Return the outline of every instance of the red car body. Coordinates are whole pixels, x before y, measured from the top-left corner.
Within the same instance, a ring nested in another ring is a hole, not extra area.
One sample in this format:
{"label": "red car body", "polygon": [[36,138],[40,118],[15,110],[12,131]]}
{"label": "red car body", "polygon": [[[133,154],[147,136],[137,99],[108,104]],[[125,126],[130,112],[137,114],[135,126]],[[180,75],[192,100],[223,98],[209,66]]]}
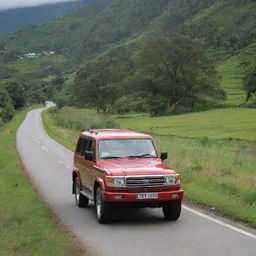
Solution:
{"label": "red car body", "polygon": [[[80,136],[74,156],[73,185],[73,194],[75,194],[76,201],[79,207],[87,207],[89,199],[95,201],[97,217],[100,223],[106,223],[110,221],[114,206],[122,206],[126,205],[144,207],[163,207],[164,214],[167,219],[175,220],[180,216],[181,200],[183,197],[183,191],[181,188],[179,175],[169,167],[162,162],[167,157],[167,153],[158,153],[156,145],[152,137],[148,135],[128,130],[113,129],[93,130],[83,132]],[[101,159],[99,155],[99,145],[100,141],[107,143],[114,140],[134,140],[139,141],[140,139],[152,144],[156,154],[152,157],[145,153],[145,157],[141,156],[124,157],[120,158],[111,158]],[[118,186],[115,185],[117,181]]]}

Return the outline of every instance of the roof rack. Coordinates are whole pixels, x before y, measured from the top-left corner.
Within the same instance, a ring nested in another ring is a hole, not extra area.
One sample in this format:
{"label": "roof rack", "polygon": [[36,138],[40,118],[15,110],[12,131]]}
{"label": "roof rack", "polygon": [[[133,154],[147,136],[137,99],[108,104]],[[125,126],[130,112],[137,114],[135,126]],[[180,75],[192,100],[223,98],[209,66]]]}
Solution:
{"label": "roof rack", "polygon": [[83,129],[82,132],[83,132],[95,133],[96,135],[100,132],[98,131],[96,131],[92,129]]}

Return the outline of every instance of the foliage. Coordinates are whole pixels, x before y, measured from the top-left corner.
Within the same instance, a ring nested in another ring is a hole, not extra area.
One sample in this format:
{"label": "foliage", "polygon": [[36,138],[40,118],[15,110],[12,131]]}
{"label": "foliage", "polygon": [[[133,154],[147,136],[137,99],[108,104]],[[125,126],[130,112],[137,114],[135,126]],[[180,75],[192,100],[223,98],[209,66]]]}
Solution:
{"label": "foliage", "polygon": [[184,106],[188,112],[191,111],[196,103],[206,103],[225,99],[225,92],[219,87],[217,75],[213,64],[211,60],[206,54],[201,45],[185,37],[174,34],[168,37],[157,37],[148,39],[141,49],[139,55],[139,69],[136,82],[140,84],[143,91],[150,92],[149,102],[152,104],[151,114],[154,115],[163,113],[167,107],[171,106],[180,105]]}
{"label": "foliage", "polygon": [[254,0],[247,0],[243,1],[235,0],[221,0],[219,1],[215,1],[206,9],[202,12],[199,12],[190,19],[186,20],[183,25],[179,27],[179,32],[184,33],[194,38],[201,38],[209,45],[215,48],[223,48],[236,50],[247,46],[255,40],[256,35],[254,14],[256,10],[256,4]]}
{"label": "foliage", "polygon": [[256,64],[254,64],[249,67],[244,77],[243,82],[244,88],[247,94],[247,96],[246,100],[248,101],[256,92]]}
{"label": "foliage", "polygon": [[119,114],[117,115],[120,117],[126,113],[129,112],[147,112],[149,107],[147,103],[145,98],[143,98],[140,94],[135,92],[131,94],[125,95],[117,99],[114,103],[111,108],[111,113]]}
{"label": "foliage", "polygon": [[113,50],[108,54],[102,56],[92,61],[87,63],[84,67],[80,69],[76,78],[70,89],[72,96],[75,101],[77,106],[91,106],[96,107],[98,112],[101,110],[106,113],[109,105],[111,105],[124,93],[125,89],[121,83],[129,74],[132,74],[132,69],[134,65],[133,60],[127,57],[129,52],[128,48],[123,47],[121,50],[118,48]]}
{"label": "foliage", "polygon": [[256,108],[256,93],[255,93],[251,94],[251,95],[249,99],[245,105],[246,106],[250,108]]}
{"label": "foliage", "polygon": [[25,108],[28,101],[28,97],[29,93],[28,94],[29,89],[28,85],[26,82],[19,79],[10,79],[4,83],[4,86],[6,90],[12,99],[14,106],[15,109]]}
{"label": "foliage", "polygon": [[14,115],[14,108],[12,104],[12,101],[7,91],[0,87],[0,126],[5,122],[6,122],[12,119]]}
{"label": "foliage", "polygon": [[130,111],[131,111],[130,101],[129,100],[129,96],[123,96],[121,97],[115,101],[112,107],[112,111],[111,112],[118,114],[119,118],[120,117],[124,114]]}
{"label": "foliage", "polygon": [[45,102],[45,98],[41,88],[39,87],[37,83],[33,83],[33,81],[28,81],[18,70],[11,68],[4,64],[0,63],[0,110],[1,108],[0,115],[1,123],[7,122],[13,117],[14,113],[14,109],[20,109],[28,106],[34,104],[42,103],[43,105]]}
{"label": "foliage", "polygon": [[118,126],[114,120],[104,115],[95,113],[95,111],[86,111],[86,112],[73,109],[65,108],[59,109],[53,108],[49,110],[49,114],[51,115],[52,120],[54,120],[55,125],[60,126],[78,131],[91,129],[110,128],[114,128],[118,127]]}

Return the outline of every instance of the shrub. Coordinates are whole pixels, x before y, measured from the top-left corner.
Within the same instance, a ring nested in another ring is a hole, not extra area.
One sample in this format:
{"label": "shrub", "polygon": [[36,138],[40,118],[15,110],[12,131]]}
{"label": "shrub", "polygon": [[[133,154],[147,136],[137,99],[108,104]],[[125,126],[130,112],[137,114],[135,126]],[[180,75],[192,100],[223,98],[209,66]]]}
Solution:
{"label": "shrub", "polygon": [[115,121],[110,118],[106,115],[98,114],[94,111],[86,110],[80,110],[64,108],[60,109],[55,108],[51,109],[49,113],[51,114],[56,125],[75,130],[83,130],[94,129],[113,128],[117,128],[118,126]]}
{"label": "shrub", "polygon": [[256,93],[255,93],[251,94],[251,95],[249,99],[246,104],[247,107],[252,108],[256,108]]}
{"label": "shrub", "polygon": [[14,108],[12,104],[12,101],[9,95],[5,89],[0,88],[0,125],[5,122],[6,122],[12,119],[15,113]]}

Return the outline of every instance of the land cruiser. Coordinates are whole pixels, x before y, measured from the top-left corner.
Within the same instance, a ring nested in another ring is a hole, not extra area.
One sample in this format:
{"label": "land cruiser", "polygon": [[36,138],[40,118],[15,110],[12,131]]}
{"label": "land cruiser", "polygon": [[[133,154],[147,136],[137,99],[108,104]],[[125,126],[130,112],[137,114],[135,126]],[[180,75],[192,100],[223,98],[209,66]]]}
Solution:
{"label": "land cruiser", "polygon": [[78,207],[87,207],[89,200],[95,201],[95,205],[97,218],[100,223],[106,223],[110,222],[115,207],[126,206],[126,205],[138,207],[162,207],[164,216],[167,220],[178,220],[181,210],[181,200],[183,197],[183,191],[180,186],[180,175],[163,163],[167,156],[167,152],[158,153],[154,140],[151,136],[129,130],[115,129],[97,129],[82,132],[79,138],[74,156],[74,169],[72,174],[73,182],[73,192]]}

